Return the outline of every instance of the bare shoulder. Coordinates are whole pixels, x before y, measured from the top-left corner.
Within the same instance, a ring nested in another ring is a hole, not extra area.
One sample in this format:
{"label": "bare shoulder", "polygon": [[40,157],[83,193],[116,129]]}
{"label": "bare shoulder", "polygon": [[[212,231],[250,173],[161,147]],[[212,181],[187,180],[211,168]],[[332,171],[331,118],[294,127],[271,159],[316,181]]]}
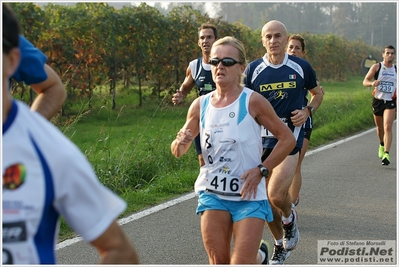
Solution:
{"label": "bare shoulder", "polygon": [[369,72],[372,71],[373,72],[377,72],[378,71],[380,67],[380,63],[378,62],[374,64],[373,64],[369,70]]}
{"label": "bare shoulder", "polygon": [[259,93],[255,91],[253,91],[250,97],[250,104],[253,105],[261,105],[266,102],[268,102],[264,96],[263,96]]}
{"label": "bare shoulder", "polygon": [[191,105],[193,108],[199,108],[200,106],[200,104],[201,96],[200,96],[195,99],[194,100]]}
{"label": "bare shoulder", "polygon": [[192,116],[198,115],[197,116],[199,117],[200,107],[200,98],[202,97],[197,97],[191,104],[189,108],[188,114]]}
{"label": "bare shoulder", "polygon": [[191,76],[192,71],[191,70],[190,65],[188,65],[186,70],[186,74]]}

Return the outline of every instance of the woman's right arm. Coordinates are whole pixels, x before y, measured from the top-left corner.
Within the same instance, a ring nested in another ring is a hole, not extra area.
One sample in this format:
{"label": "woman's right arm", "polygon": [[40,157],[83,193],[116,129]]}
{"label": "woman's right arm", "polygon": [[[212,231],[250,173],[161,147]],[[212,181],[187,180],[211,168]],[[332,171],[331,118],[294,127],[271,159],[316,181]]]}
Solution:
{"label": "woman's right arm", "polygon": [[177,134],[176,138],[171,144],[171,151],[173,155],[177,158],[185,154],[188,150],[192,142],[199,132],[199,125],[200,103],[200,98],[198,98],[193,101],[188,111],[186,121],[184,125]]}

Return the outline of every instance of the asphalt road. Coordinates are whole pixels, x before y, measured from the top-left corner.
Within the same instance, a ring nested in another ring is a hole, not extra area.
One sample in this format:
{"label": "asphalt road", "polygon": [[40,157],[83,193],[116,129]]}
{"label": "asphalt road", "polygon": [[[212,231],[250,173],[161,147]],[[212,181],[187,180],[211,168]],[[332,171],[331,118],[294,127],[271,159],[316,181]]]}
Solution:
{"label": "asphalt road", "polygon": [[[285,264],[317,264],[318,240],[397,240],[397,167],[396,122],[394,128],[394,140],[390,154],[392,162],[389,166],[382,166],[377,154],[378,146],[377,138],[374,128],[361,134],[308,152],[303,163],[303,183],[300,195],[300,202],[297,208],[301,241]],[[202,242],[199,224],[199,218],[195,213],[197,200],[193,192],[181,197],[131,216],[120,221],[123,227],[135,245],[140,257],[141,264],[150,265],[204,265],[209,263]],[[58,244],[57,254],[59,264],[98,264],[98,255],[95,249],[78,239],[72,239]],[[264,238],[272,244],[273,240],[269,231],[265,226]]]}

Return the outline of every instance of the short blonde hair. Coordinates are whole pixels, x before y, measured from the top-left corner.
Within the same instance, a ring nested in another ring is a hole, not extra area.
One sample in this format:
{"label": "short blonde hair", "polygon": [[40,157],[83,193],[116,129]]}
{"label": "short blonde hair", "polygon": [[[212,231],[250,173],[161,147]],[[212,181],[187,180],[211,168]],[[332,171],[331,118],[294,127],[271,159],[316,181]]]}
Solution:
{"label": "short blonde hair", "polygon": [[[244,44],[236,38],[231,36],[227,36],[225,37],[224,37],[215,41],[215,43],[213,43],[212,48],[217,46],[224,45],[230,45],[234,47],[238,50],[239,54],[239,56],[238,60],[239,64],[244,65],[246,64],[246,54]],[[243,82],[245,75],[246,74],[242,73],[239,80],[240,84],[240,85],[244,86]]]}
{"label": "short blonde hair", "polygon": [[221,45],[230,45],[236,48],[239,52],[239,56],[238,60],[240,64],[245,64],[246,60],[246,55],[245,48],[242,42],[235,38],[236,37],[228,36],[227,36],[220,39],[216,40],[212,47],[218,46]]}

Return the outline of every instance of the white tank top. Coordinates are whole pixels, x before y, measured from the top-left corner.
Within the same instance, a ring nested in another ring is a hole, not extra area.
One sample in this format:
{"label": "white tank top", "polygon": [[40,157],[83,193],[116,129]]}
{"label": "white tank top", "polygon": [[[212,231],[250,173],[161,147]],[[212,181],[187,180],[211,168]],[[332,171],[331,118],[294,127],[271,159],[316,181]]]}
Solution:
{"label": "white tank top", "polygon": [[[237,201],[241,201],[239,193],[244,181],[240,177],[246,170],[257,167],[261,163],[262,143],[260,132],[260,126],[250,114],[248,109],[250,96],[253,92],[252,90],[244,87],[243,91],[233,103],[225,107],[217,108],[212,105],[210,100],[214,92],[200,97],[200,130],[202,154],[206,164],[200,169],[200,173],[195,184],[195,192],[206,191],[216,193],[221,199]],[[251,201],[267,200],[265,181],[263,177],[259,184],[256,199],[250,198]]]}
{"label": "white tank top", "polygon": [[397,75],[394,64],[392,67],[388,68],[381,61],[381,65],[378,77],[377,78],[380,82],[380,83],[376,89],[376,91],[374,97],[378,99],[384,100],[391,101],[396,89],[397,79]]}

